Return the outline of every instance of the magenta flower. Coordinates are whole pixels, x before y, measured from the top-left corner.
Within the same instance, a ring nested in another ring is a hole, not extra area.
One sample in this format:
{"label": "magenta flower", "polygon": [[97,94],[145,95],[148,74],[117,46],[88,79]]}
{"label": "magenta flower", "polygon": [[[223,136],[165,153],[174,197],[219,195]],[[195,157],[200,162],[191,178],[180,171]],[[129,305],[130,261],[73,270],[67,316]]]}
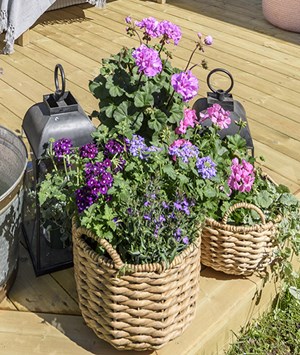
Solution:
{"label": "magenta flower", "polygon": [[254,172],[254,168],[252,164],[248,162],[243,159],[241,164],[239,164],[239,160],[235,157],[232,161],[231,170],[231,174],[228,180],[228,184],[231,189],[234,190],[242,192],[249,192],[251,189],[255,179]]}
{"label": "magenta flower", "polygon": [[151,17],[147,18],[145,18],[141,21],[140,22],[136,21],[135,24],[139,28],[144,30],[144,33],[153,38],[156,38],[160,36],[161,35],[159,23],[155,18]]}
{"label": "magenta flower", "polygon": [[178,44],[180,40],[182,35],[181,33],[181,29],[176,25],[168,21],[165,20],[159,23],[159,31],[161,35],[163,35],[164,38],[167,44],[168,43],[171,41],[169,40],[173,40],[175,45],[177,45]]}
{"label": "magenta flower", "polygon": [[180,121],[179,125],[180,126],[175,129],[175,133],[178,134],[185,134],[188,127],[195,127],[195,123],[196,125],[198,122],[197,118],[196,111],[191,109],[184,109],[184,119]]}
{"label": "magenta flower", "polygon": [[132,55],[135,60],[135,62],[138,67],[139,72],[144,74],[149,77],[153,77],[162,71],[162,64],[161,60],[157,51],[143,44],[133,52]]}
{"label": "magenta flower", "polygon": [[228,128],[231,122],[230,113],[230,111],[225,111],[219,104],[215,104],[208,108],[206,113],[200,113],[201,120],[202,122],[207,119],[209,118],[212,122],[212,123],[216,125],[221,129]]}
{"label": "magenta flower", "polygon": [[198,81],[196,77],[192,75],[191,71],[186,71],[188,72],[182,72],[178,74],[173,74],[171,79],[171,83],[175,91],[182,96],[184,102],[191,100],[195,95],[196,97],[199,88],[198,83]]}
{"label": "magenta flower", "polygon": [[207,45],[212,45],[213,41],[213,40],[212,36],[209,35],[204,38],[204,43]]}

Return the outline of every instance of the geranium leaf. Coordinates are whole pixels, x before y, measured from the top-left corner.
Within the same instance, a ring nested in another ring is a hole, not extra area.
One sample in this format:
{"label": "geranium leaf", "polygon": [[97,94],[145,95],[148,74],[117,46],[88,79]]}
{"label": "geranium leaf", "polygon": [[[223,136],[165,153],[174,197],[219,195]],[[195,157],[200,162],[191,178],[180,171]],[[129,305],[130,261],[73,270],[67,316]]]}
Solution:
{"label": "geranium leaf", "polygon": [[152,106],[154,103],[154,99],[152,95],[149,93],[140,91],[138,92],[137,92],[134,98],[134,102],[135,106],[139,108]]}
{"label": "geranium leaf", "polygon": [[148,122],[148,127],[153,130],[156,131],[162,130],[161,129],[162,126],[160,122],[154,118],[151,118]]}
{"label": "geranium leaf", "polygon": [[128,111],[129,103],[125,101],[123,101],[116,109],[114,112],[113,116],[117,122],[119,122],[123,120],[124,118],[128,116]]}

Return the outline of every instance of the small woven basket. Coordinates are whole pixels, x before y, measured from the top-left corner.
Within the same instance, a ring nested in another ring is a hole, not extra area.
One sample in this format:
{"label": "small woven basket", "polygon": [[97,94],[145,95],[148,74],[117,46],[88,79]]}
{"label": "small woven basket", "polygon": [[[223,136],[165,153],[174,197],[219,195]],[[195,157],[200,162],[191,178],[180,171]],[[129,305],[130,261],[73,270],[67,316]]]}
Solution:
{"label": "small woven basket", "polygon": [[[262,211],[256,205],[245,203],[237,203],[230,208],[224,215],[221,223],[211,218],[206,219],[202,233],[201,250],[201,263],[214,269],[228,274],[249,276],[255,272],[264,270],[268,264],[272,262],[275,249],[275,244],[276,224],[280,219],[279,217],[273,222],[266,223],[265,217]],[[228,225],[227,222],[229,215],[238,208],[244,208],[256,211],[259,215],[262,223],[251,226],[238,226]]]}
{"label": "small woven basket", "polygon": [[[101,338],[120,350],[135,350],[140,351],[158,349],[171,340],[179,336],[187,327],[195,316],[196,302],[199,290],[200,270],[200,234],[196,241],[175,258],[167,268],[163,263],[158,263],[139,265],[125,265],[116,251],[106,240],[97,238],[88,230],[81,227],[77,228],[73,220],[72,235],[73,233],[74,267],[76,284],[79,298],[79,305],[86,324]],[[86,237],[96,240],[106,250],[110,257],[99,256],[86,242]],[[120,273],[126,268],[129,272]]]}

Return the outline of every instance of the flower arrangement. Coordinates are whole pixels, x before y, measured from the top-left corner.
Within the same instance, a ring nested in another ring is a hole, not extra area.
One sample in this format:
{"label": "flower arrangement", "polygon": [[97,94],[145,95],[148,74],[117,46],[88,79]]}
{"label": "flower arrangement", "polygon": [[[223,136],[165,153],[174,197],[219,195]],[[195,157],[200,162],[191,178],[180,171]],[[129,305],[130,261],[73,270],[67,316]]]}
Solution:
{"label": "flower arrangement", "polygon": [[[100,75],[90,82],[90,90],[99,101],[99,112],[92,113],[102,122],[94,134],[94,143],[78,148],[67,139],[51,142],[47,152],[53,163],[53,169],[41,184],[39,194],[41,206],[45,204],[56,190],[55,199],[64,202],[67,210],[75,213],[81,225],[94,232],[97,237],[107,239],[126,263],[140,264],[155,262],[171,262],[177,254],[194,242],[200,225],[207,216],[220,220],[225,212],[232,204],[243,201],[253,203],[262,209],[269,220],[274,220],[279,214],[283,217],[280,223],[277,243],[281,245],[288,239],[294,252],[299,253],[300,204],[285,187],[265,178],[255,159],[248,155],[245,140],[238,134],[221,139],[219,132],[231,124],[230,113],[217,104],[198,114],[189,107],[189,101],[195,97],[198,91],[198,81],[192,73],[191,61],[196,50],[202,51],[213,43],[212,37],[198,33],[194,49],[183,71],[172,67],[170,60],[172,56],[167,47],[172,41],[176,46],[181,38],[181,28],[167,21],[159,21],[150,17],[138,22],[126,17],[127,35],[138,37],[140,43],[137,48],[123,48],[118,54],[103,60]],[[255,211],[248,213],[240,209],[231,215],[228,223],[250,225],[258,223],[259,217]],[[104,253],[102,247],[96,244],[92,247],[100,254]],[[243,128],[244,122],[235,122],[238,127]],[[201,124],[208,120],[212,123],[205,127]],[[291,249],[285,249],[286,256],[291,253]],[[206,62],[202,61],[200,65],[206,69]]]}
{"label": "flower arrangement", "polygon": [[[202,42],[202,35],[198,33],[194,49],[184,71],[172,67],[170,63],[171,53],[165,48],[172,42],[177,45],[181,37],[181,31],[179,27],[167,21],[159,22],[151,17],[135,23],[128,17],[126,30],[129,36],[139,36],[140,46],[132,49],[124,48],[117,54],[108,59],[103,60],[100,75],[89,84],[94,96],[100,99],[100,112],[96,114],[102,122],[94,136],[94,143],[79,148],[71,147],[72,143],[66,138],[50,143],[47,153],[53,164],[53,171],[49,173],[41,184],[39,194],[41,207],[47,209],[47,202],[54,198],[65,205],[67,211],[74,211],[80,220],[80,224],[92,230],[97,236],[107,239],[119,253],[125,261],[130,263],[171,262],[175,256],[195,240],[198,226],[204,218],[201,205],[196,204],[196,197],[215,173],[213,161],[210,168],[199,154],[198,148],[187,140],[179,139],[175,130],[184,116],[180,130],[190,125],[195,126],[197,119],[193,111],[187,108],[188,102],[198,93],[198,80],[192,74],[190,64],[192,57],[196,50],[204,51],[204,47],[212,44],[212,37],[207,35]],[[101,246],[94,247],[101,254]],[[206,63],[202,60],[201,66],[206,68]],[[152,46],[149,42],[157,40]]]}

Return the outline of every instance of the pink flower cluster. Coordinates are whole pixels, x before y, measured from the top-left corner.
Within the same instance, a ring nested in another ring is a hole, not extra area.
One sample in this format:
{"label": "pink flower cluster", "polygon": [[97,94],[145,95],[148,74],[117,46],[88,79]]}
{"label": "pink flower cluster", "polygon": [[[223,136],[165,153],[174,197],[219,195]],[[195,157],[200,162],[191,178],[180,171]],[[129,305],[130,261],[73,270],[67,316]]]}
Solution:
{"label": "pink flower cluster", "polygon": [[[171,22],[165,20],[160,22],[155,19],[156,18],[150,17],[149,18],[145,18],[141,21],[140,22],[136,21],[135,24],[139,28],[144,30],[144,33],[148,36],[152,38],[157,38],[161,36],[163,36],[163,38],[168,44],[170,40],[173,40],[175,45],[177,45],[182,36],[180,28],[176,25]],[[124,20],[128,23],[129,23],[127,18]]]}
{"label": "pink flower cluster", "polygon": [[184,119],[180,121],[179,125],[180,126],[176,128],[175,133],[178,134],[185,134],[188,127],[195,127],[195,126],[198,122],[197,120],[196,111],[191,109],[185,109],[184,112]]}
{"label": "pink flower cluster", "polygon": [[255,179],[254,172],[254,168],[252,164],[248,162],[243,159],[241,165],[239,162],[238,158],[234,158],[232,161],[231,170],[231,174],[228,180],[228,184],[231,189],[234,190],[242,192],[249,192],[251,189]]}
{"label": "pink flower cluster", "polygon": [[212,122],[212,123],[216,125],[221,129],[228,128],[231,122],[230,113],[230,111],[226,111],[218,104],[213,104],[212,106],[208,108],[206,113],[200,113],[201,120],[202,122],[207,119],[209,118]]}
{"label": "pink flower cluster", "polygon": [[153,49],[148,47],[144,44],[143,44],[135,50],[132,54],[132,55],[135,60],[135,62],[138,67],[139,72],[144,74],[149,77],[152,77],[156,75],[161,72],[162,68],[162,64],[161,60],[157,51]]}
{"label": "pink flower cluster", "polygon": [[186,102],[190,100],[195,96],[196,96],[199,88],[197,77],[193,76],[190,70],[176,74],[173,74],[171,78],[171,83],[175,91],[182,96],[183,101]]}

